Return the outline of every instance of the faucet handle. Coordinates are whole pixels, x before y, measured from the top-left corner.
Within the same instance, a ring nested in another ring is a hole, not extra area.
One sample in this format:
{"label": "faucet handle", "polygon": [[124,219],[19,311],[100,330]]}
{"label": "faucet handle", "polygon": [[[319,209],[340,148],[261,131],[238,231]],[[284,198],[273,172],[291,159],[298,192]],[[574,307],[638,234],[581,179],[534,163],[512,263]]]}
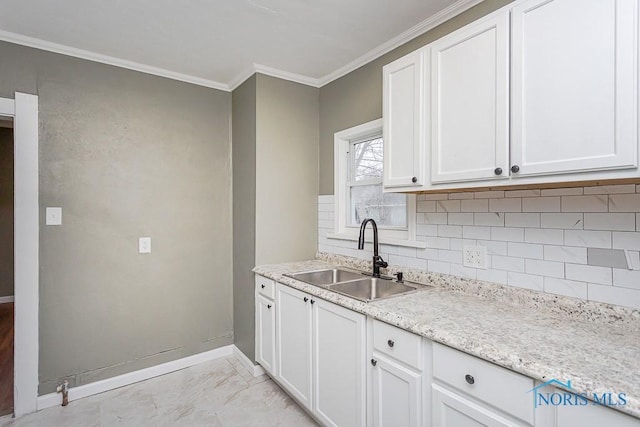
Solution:
{"label": "faucet handle", "polygon": [[384,268],[388,267],[388,263],[386,261],[385,262],[381,256],[377,256],[375,261],[376,265],[382,268]]}

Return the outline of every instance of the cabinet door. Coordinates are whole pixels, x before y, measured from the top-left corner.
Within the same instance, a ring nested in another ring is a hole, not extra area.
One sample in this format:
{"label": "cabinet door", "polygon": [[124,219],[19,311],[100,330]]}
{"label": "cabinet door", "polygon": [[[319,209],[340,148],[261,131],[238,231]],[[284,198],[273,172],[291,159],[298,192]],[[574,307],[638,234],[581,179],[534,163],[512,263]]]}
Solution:
{"label": "cabinet door", "polygon": [[519,3],[512,10],[512,163],[519,166],[518,175],[550,174],[605,169],[635,168],[638,163],[637,59],[638,55],[638,0],[532,0]]}
{"label": "cabinet door", "polygon": [[309,297],[303,293],[283,285],[276,284],[276,325],[277,329],[276,338],[277,347],[276,356],[277,364],[276,377],[284,388],[303,405],[311,410],[311,388],[312,384],[311,359],[311,309]]}
{"label": "cabinet door", "polygon": [[509,12],[501,12],[484,18],[442,38],[431,44],[431,182],[438,183],[508,177],[509,123],[508,109],[509,71]]}
{"label": "cabinet door", "polygon": [[348,426],[364,426],[366,422],[365,395],[366,358],[365,349],[365,316],[322,300],[313,299],[313,356],[314,412],[320,421],[325,425]]}
{"label": "cabinet door", "polygon": [[421,375],[401,366],[374,353],[373,358],[375,365],[370,370],[372,378],[371,391],[372,397],[373,426],[399,427],[404,426],[422,426],[422,388]]}
{"label": "cabinet door", "polygon": [[271,374],[275,374],[274,368],[275,356],[275,311],[274,302],[259,294],[256,298],[256,360],[265,370]]}
{"label": "cabinet door", "polygon": [[519,424],[502,417],[485,407],[477,403],[469,401],[456,393],[434,384],[432,386],[432,393],[433,405],[432,409],[433,419],[433,427],[496,427],[519,426],[525,424]]}
{"label": "cabinet door", "polygon": [[383,137],[384,141],[383,172],[384,188],[403,187],[419,187],[424,183],[423,166],[425,161],[424,150],[425,139],[424,100],[424,71],[425,49],[420,49],[387,65],[383,69]]}

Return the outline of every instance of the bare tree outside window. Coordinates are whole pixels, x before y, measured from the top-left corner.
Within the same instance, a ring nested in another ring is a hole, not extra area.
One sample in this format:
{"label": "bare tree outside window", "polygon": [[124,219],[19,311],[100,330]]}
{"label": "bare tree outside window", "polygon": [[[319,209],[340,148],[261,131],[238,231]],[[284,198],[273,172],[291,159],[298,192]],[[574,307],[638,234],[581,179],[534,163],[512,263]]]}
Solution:
{"label": "bare tree outside window", "polygon": [[380,227],[397,228],[407,227],[407,220],[406,195],[400,194],[383,193],[382,185],[383,175],[383,138],[378,135],[363,140],[351,142],[350,151],[350,178],[347,184],[351,210],[350,221],[352,226],[357,226],[366,218],[373,218]]}

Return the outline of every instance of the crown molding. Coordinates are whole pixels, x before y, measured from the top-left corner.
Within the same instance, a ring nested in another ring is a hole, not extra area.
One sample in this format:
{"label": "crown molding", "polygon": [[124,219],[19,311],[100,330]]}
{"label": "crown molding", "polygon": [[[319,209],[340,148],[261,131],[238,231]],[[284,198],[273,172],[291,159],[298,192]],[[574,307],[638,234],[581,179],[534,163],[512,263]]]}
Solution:
{"label": "crown molding", "polygon": [[225,91],[229,91],[229,86],[224,83],[193,76],[126,60],[71,47],[64,45],[1,30],[0,31],[0,41],[4,41],[16,44],[83,59],[149,74],[206,87]]}
{"label": "crown molding", "polygon": [[100,54],[10,32],[0,30],[0,40],[12,43],[114,66],[206,87],[229,92],[234,90],[254,74],[258,73],[314,87],[319,88],[361,67],[413,39],[421,35],[483,1],[484,0],[458,0],[458,1],[399,35],[377,47],[342,67],[320,78],[315,78],[285,71],[264,65],[254,63],[227,83],[223,83],[118,58]]}
{"label": "crown molding", "polygon": [[318,79],[319,88],[359,68],[417,37],[445,22],[459,14],[482,2],[484,0],[460,0],[444,9],[390,40],[382,44],[353,61],[338,69]]}

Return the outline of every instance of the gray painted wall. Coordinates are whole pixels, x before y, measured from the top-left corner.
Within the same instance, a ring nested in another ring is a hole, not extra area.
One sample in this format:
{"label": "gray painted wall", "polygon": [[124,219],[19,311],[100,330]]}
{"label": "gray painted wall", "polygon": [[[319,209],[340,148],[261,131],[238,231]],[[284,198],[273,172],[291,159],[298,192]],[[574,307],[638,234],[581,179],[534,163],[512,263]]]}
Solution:
{"label": "gray painted wall", "polygon": [[319,188],[319,195],[334,194],[333,180],[334,176],[334,161],[333,157],[334,133],[382,117],[382,67],[387,64],[495,10],[509,3],[514,0],[486,0],[481,3],[437,27],[397,48],[379,58],[324,86],[320,90],[320,125],[319,148],[320,157]]}
{"label": "gray painted wall", "polygon": [[256,74],[232,92],[233,144],[233,297],[234,329],[235,345],[252,360],[254,359],[254,279],[252,270],[255,265],[256,174]]}
{"label": "gray painted wall", "polygon": [[13,159],[13,129],[5,127],[0,127],[0,297],[14,295],[14,267],[13,244],[13,229],[14,207],[13,190],[14,183],[13,176],[14,172]]}
{"label": "gray painted wall", "polygon": [[[72,387],[230,344],[233,340],[232,321],[232,251],[230,129],[231,94],[2,42],[0,46],[0,97],[12,97],[15,90],[39,95],[40,127],[40,195],[41,217],[40,240],[40,394],[52,392],[62,378],[70,378]],[[45,206],[63,206],[63,226],[44,227]],[[137,254],[139,236],[152,236],[152,255]]]}
{"label": "gray painted wall", "polygon": [[255,332],[254,282],[251,270],[256,265],[310,259],[314,259],[317,246],[318,135],[319,91],[315,88],[263,75],[256,74],[233,92],[234,260],[234,324],[235,344],[250,360],[255,360],[254,336]]}
{"label": "gray painted wall", "polygon": [[256,198],[256,265],[314,259],[317,247],[317,209],[318,161],[319,90],[308,86],[258,74],[257,79],[257,104],[256,127],[257,131]]}

